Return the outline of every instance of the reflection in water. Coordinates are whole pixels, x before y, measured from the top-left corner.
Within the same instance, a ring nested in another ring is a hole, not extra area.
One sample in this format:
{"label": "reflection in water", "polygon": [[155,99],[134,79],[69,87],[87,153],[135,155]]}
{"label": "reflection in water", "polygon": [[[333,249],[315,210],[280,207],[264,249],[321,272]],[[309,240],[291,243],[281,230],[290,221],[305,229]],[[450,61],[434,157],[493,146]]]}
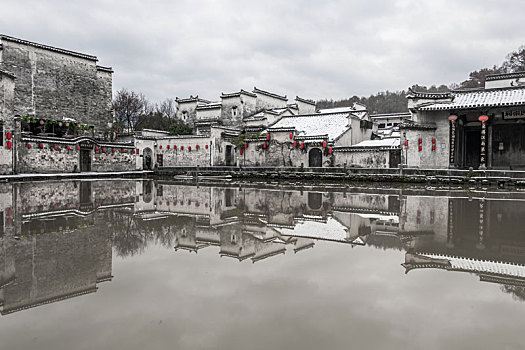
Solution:
{"label": "reflection in water", "polygon": [[520,300],[525,299],[525,239],[520,224],[525,203],[518,193],[512,201],[499,198],[472,199],[458,196],[443,196],[412,190],[375,191],[363,188],[340,191],[289,189],[266,189],[246,186],[228,187],[197,187],[147,181],[118,180],[113,181],[0,184],[0,216],[1,220],[0,291],[1,314],[6,314],[96,291],[100,283],[112,279],[112,251],[122,258],[140,254],[151,244],[159,244],[176,252],[186,251],[198,253],[201,249],[216,247],[219,256],[254,263],[285,254],[295,254],[312,249],[321,240],[349,246],[365,246],[406,251],[403,265],[406,273],[415,269],[439,269],[477,274],[481,281],[500,284],[503,291]]}

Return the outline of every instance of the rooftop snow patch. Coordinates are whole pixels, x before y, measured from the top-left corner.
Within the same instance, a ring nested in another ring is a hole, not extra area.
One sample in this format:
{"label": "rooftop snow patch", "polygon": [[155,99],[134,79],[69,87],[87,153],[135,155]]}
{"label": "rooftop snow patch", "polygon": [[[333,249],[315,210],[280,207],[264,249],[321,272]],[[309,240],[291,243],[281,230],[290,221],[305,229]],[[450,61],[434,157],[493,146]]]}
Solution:
{"label": "rooftop snow patch", "polygon": [[457,91],[453,92],[453,98],[452,102],[436,103],[418,108],[427,111],[465,109],[485,107],[495,107],[506,106],[525,105],[525,88],[511,88],[509,89],[475,90],[476,91]]}
{"label": "rooftop snow patch", "polygon": [[350,129],[349,122],[349,113],[334,113],[332,114],[315,114],[309,115],[287,116],[282,118],[270,127],[269,132],[273,129],[296,129],[296,136],[315,136],[328,135],[328,139],[331,141],[335,140],[345,132]]}

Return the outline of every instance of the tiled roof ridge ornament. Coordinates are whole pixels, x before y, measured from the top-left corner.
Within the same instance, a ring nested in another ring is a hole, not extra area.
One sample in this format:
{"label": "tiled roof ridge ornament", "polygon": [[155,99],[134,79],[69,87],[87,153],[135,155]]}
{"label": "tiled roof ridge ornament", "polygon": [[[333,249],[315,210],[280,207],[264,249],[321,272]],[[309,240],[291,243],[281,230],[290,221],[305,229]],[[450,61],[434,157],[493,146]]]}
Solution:
{"label": "tiled roof ridge ornament", "polygon": [[296,95],[296,96],[295,100],[298,101],[315,106],[316,106],[316,102],[312,100],[308,99],[305,99],[300,97]]}
{"label": "tiled roof ridge ornament", "polygon": [[521,78],[525,78],[525,71],[518,71],[520,72],[504,73],[487,75],[485,78],[486,81],[499,80],[506,79]]}
{"label": "tiled roof ridge ornament", "polygon": [[437,92],[418,92],[409,87],[407,97],[423,98],[434,99],[447,99],[452,97],[452,96],[451,92],[445,92],[441,93]]}

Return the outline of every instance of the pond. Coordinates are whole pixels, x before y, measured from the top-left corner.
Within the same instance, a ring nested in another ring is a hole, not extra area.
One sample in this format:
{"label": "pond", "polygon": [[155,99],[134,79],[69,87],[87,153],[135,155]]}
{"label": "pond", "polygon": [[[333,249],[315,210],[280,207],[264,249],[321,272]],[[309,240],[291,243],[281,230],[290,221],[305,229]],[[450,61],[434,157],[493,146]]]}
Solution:
{"label": "pond", "polygon": [[524,349],[522,323],[525,307],[525,192],[468,191],[461,189],[407,188],[257,184],[241,184],[206,186],[147,180],[109,180],[101,181],[67,181],[0,184],[0,349],[346,349],[350,348],[377,349]]}

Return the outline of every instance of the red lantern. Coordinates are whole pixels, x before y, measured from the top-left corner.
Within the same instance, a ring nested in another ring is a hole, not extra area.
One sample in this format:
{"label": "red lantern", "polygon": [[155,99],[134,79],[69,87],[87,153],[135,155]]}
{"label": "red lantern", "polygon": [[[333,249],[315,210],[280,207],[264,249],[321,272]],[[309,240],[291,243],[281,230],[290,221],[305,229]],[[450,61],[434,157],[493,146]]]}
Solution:
{"label": "red lantern", "polygon": [[95,150],[98,151],[99,149],[98,145],[97,147],[96,145]]}
{"label": "red lantern", "polygon": [[169,150],[170,149],[170,145],[168,145],[165,147]]}
{"label": "red lantern", "polygon": [[326,140],[325,142],[324,140],[322,144],[324,149],[325,147],[326,149],[327,144]]}
{"label": "red lantern", "polygon": [[136,153],[139,153],[139,149],[136,149]]}
{"label": "red lantern", "polygon": [[11,140],[12,136],[12,133],[11,132],[7,132],[6,134],[6,138],[7,140]]}
{"label": "red lantern", "polygon": [[418,138],[418,144],[422,144],[422,138]]}
{"label": "red lantern", "polygon": [[409,140],[405,140],[405,141],[404,145],[405,143],[405,147],[408,147],[409,142],[407,141]]}
{"label": "red lantern", "polygon": [[328,147],[328,153],[331,154],[332,154],[333,149],[331,148],[333,147]]}
{"label": "red lantern", "polygon": [[162,145],[161,146],[160,144],[159,149],[162,149]]}
{"label": "red lantern", "polygon": [[290,133],[289,136],[290,139],[293,139],[293,133]]}
{"label": "red lantern", "polygon": [[102,148],[102,152],[106,153],[104,152],[106,152],[106,148]]}
{"label": "red lantern", "polygon": [[247,149],[248,147],[248,145],[245,141],[244,146],[244,148]]}
{"label": "red lantern", "polygon": [[304,142],[301,142],[300,147],[302,149],[304,149],[305,145]]}
{"label": "red lantern", "polygon": [[199,145],[197,143],[196,147],[197,151],[199,149]]}
{"label": "red lantern", "polygon": [[66,148],[68,151],[72,148],[68,145]]}
{"label": "red lantern", "polygon": [[240,149],[240,155],[243,155],[243,151],[244,150]]}
{"label": "red lantern", "polygon": [[31,145],[29,144],[27,144],[27,148],[30,149],[31,147]]}
{"label": "red lantern", "polygon": [[188,146],[188,151],[191,151],[191,146]]}
{"label": "red lantern", "polygon": [[137,152],[134,150],[131,152],[134,154]]}
{"label": "red lantern", "polygon": [[421,152],[422,150],[422,145],[419,145],[418,147],[418,151]]}
{"label": "red lantern", "polygon": [[293,143],[293,147],[296,148],[297,146],[297,141],[294,141]]}
{"label": "red lantern", "polygon": [[266,136],[266,138],[269,142],[270,138],[271,138],[269,132]]}
{"label": "red lantern", "polygon": [[7,149],[11,149],[12,147],[12,141],[7,141],[6,145]]}
{"label": "red lantern", "polygon": [[126,150],[124,149],[122,149],[122,153],[126,153]]}
{"label": "red lantern", "polygon": [[484,115],[483,115],[478,118],[480,122],[481,121],[483,123],[484,123],[489,119],[488,116]]}
{"label": "red lantern", "polygon": [[436,143],[436,139],[434,138],[432,138],[432,144],[435,144]]}
{"label": "red lantern", "polygon": [[54,147],[53,145],[53,149],[56,150],[59,148],[55,145]]}
{"label": "red lantern", "polygon": [[267,144],[265,141],[263,144],[263,148],[266,149],[267,148]]}
{"label": "red lantern", "polygon": [[39,123],[41,124],[39,125],[41,125],[45,124],[44,123],[43,119],[42,121],[41,119]]}
{"label": "red lantern", "polygon": [[458,117],[456,116],[458,115],[451,115],[447,118],[452,122],[450,123],[454,124]]}
{"label": "red lantern", "polygon": [[181,146],[180,149],[183,150],[184,150],[184,146]]}
{"label": "red lantern", "polygon": [[208,149],[208,145],[206,143],[205,148],[206,149]]}
{"label": "red lantern", "polygon": [[80,150],[80,146],[76,146],[76,150]]}
{"label": "red lantern", "polygon": [[435,151],[436,150],[436,146],[434,143],[432,146],[432,151]]}
{"label": "red lantern", "polygon": [[112,152],[114,153],[116,151],[113,147]]}
{"label": "red lantern", "polygon": [[43,143],[39,143],[39,148],[43,148]]}

